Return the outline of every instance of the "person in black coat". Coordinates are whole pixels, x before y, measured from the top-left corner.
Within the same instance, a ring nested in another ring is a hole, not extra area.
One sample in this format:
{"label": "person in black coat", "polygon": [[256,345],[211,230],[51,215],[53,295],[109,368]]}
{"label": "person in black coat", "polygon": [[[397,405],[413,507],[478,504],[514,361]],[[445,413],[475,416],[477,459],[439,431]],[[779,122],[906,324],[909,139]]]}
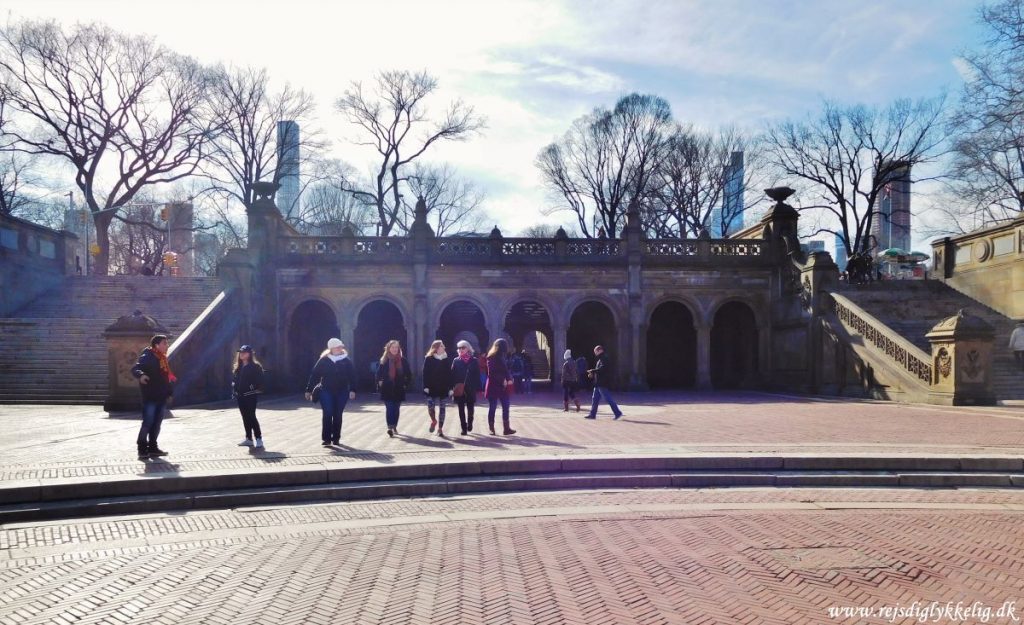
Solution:
{"label": "person in black coat", "polygon": [[253,348],[249,345],[242,345],[238,351],[232,374],[232,394],[237,400],[240,413],[242,417],[245,437],[239,446],[253,447],[255,438],[255,448],[264,448],[261,428],[256,416],[256,409],[259,395],[263,390],[263,381],[264,371],[262,366],[255,357]]}
{"label": "person in black coat", "polygon": [[130,373],[139,380],[142,399],[142,423],[137,439],[138,455],[140,459],[163,456],[168,454],[159,448],[157,442],[166,406],[171,402],[176,378],[170,368],[167,355],[169,344],[168,336],[156,335],[152,337],[150,346],[143,351]]}
{"label": "person in black coat", "polygon": [[473,425],[476,396],[481,386],[480,382],[481,378],[479,365],[471,346],[466,340],[462,340],[457,343],[458,356],[452,361],[451,372],[451,378],[454,390],[454,399],[458,407],[460,423],[463,437],[472,430]]}
{"label": "person in black coat", "polygon": [[376,375],[376,382],[386,409],[387,436],[394,437],[398,432],[397,427],[400,414],[400,405],[406,398],[406,391],[412,380],[412,373],[408,363],[403,355],[400,342],[396,340],[391,340],[385,346]]}
{"label": "person in black coat", "polygon": [[451,378],[450,362],[443,341],[434,340],[424,358],[423,373],[424,393],[427,399],[428,413],[431,420],[429,430],[432,434],[436,430],[439,437],[444,437],[443,429],[445,421],[446,407],[446,402],[452,390],[453,384]]}
{"label": "person in black coat", "polygon": [[306,386],[306,400],[312,400],[314,388],[320,385],[319,400],[322,410],[322,446],[339,445],[342,426],[343,412],[348,401],[356,397],[352,388],[355,383],[355,369],[343,342],[337,338],[332,338],[327,342],[327,347],[315,364]]}
{"label": "person in black coat", "polygon": [[588,371],[593,383],[592,405],[590,412],[585,418],[590,419],[595,419],[600,399],[602,395],[612,409],[615,421],[622,417],[621,411],[608,390],[612,371],[608,365],[603,346],[598,345],[594,349],[596,360],[595,367]]}

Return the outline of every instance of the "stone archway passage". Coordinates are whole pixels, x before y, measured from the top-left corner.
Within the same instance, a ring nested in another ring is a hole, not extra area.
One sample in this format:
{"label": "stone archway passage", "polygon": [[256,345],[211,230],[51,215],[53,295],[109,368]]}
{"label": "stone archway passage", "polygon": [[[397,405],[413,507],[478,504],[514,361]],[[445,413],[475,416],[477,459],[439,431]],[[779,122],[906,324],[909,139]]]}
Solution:
{"label": "stone archway passage", "polygon": [[711,333],[710,359],[711,363],[711,382],[715,389],[728,389],[752,386],[757,379],[758,345],[758,332],[754,313],[746,304],[738,302],[728,302],[716,312]]}
{"label": "stone archway passage", "polygon": [[697,338],[693,317],[688,307],[678,302],[665,302],[657,307],[652,314],[647,334],[646,367],[648,385],[653,389],[665,389],[694,388],[696,380],[697,360]]}
{"label": "stone archway passage", "polygon": [[442,340],[450,354],[456,355],[455,345],[458,340],[467,340],[478,354],[489,347],[489,337],[483,313],[477,305],[469,301],[459,300],[446,306],[440,317],[440,324],[435,333],[436,338]]}
{"label": "stone archway passage", "polygon": [[402,313],[394,304],[385,300],[375,300],[363,307],[358,316],[353,343],[352,355],[361,390],[373,390],[375,366],[379,361],[385,344],[394,338],[400,341],[406,358],[414,369],[420,364],[420,353],[411,351],[408,342],[407,331]]}
{"label": "stone archway passage", "polygon": [[608,364],[615,370],[615,363],[626,356],[616,353],[618,345],[618,331],[613,313],[605,304],[595,301],[587,301],[576,307],[571,316],[567,336],[567,347],[572,351],[573,357],[578,358],[581,354],[587,358],[588,368],[593,367],[595,362],[595,358],[593,350],[596,345],[604,345],[608,358]]}
{"label": "stone archway passage", "polygon": [[326,347],[328,339],[338,336],[340,332],[336,317],[329,305],[317,300],[309,300],[300,304],[295,310],[292,315],[288,333],[288,343],[290,352],[289,387],[296,389],[304,387],[312,368],[320,354]]}
{"label": "stone archway passage", "polygon": [[503,329],[513,341],[509,348],[518,351],[525,349],[531,360],[534,380],[550,380],[551,378],[553,332],[549,313],[543,305],[534,301],[523,301],[516,304],[507,312]]}

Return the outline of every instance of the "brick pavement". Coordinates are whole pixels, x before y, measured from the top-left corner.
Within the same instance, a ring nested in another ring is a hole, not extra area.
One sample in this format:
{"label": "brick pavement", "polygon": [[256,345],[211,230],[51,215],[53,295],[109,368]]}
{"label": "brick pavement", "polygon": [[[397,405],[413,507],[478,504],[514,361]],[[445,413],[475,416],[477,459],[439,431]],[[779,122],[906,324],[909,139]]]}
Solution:
{"label": "brick pavement", "polygon": [[457,417],[450,413],[446,440],[429,435],[425,407],[410,402],[403,407],[402,436],[391,440],[384,433],[382,407],[377,401],[357,399],[346,412],[342,448],[324,449],[319,446],[319,410],[293,397],[265,401],[258,410],[268,447],[264,453],[235,446],[242,437],[237,409],[228,405],[172,409],[174,417],[166,421],[160,443],[172,452],[167,462],[140,463],[134,456],[134,440],[139,421],[133,415],[109,416],[93,407],[37,406],[0,406],[0,480],[55,479],[105,475],[126,475],[303,465],[354,461],[389,462],[486,454],[562,455],[594,452],[671,452],[964,453],[1024,454],[1024,412],[1019,408],[955,408],[862,401],[803,398],[757,393],[672,393],[624,394],[618,394],[627,416],[615,423],[604,408],[597,421],[584,421],[578,413],[562,413],[559,398],[549,393],[513,399],[513,421],[520,434],[512,437],[493,437],[485,433],[483,415],[478,415],[476,431],[469,437],[457,436]]}
{"label": "brick pavement", "polygon": [[[741,490],[591,492],[446,498],[223,511],[133,518],[22,524],[0,528],[0,552],[17,555],[0,565],[0,623],[460,623],[884,623],[914,623],[917,618],[829,618],[829,607],[877,608],[961,601],[995,609],[1007,601],[1024,602],[1024,535],[1019,530],[1024,512],[1024,494],[1016,491],[828,490],[745,489]],[[939,618],[932,623],[981,623],[982,619]],[[1014,622],[992,616],[987,623]],[[331,528],[330,522],[355,522]]]}

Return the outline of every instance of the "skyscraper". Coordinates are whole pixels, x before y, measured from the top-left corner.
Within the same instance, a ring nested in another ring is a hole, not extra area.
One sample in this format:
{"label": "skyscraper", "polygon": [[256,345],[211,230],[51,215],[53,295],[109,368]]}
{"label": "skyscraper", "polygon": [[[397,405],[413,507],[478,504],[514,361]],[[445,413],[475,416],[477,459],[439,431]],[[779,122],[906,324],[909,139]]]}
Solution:
{"label": "skyscraper", "polygon": [[876,201],[875,212],[872,218],[871,232],[877,245],[874,251],[876,253],[889,248],[899,248],[909,252],[911,243],[911,189],[910,164],[898,164],[890,171]]}
{"label": "skyscraper", "polygon": [[732,151],[730,163],[723,167],[723,178],[724,182],[721,205],[713,209],[710,218],[709,228],[712,238],[721,238],[729,233],[743,229],[744,225],[744,151]]}
{"label": "skyscraper", "polygon": [[300,191],[300,132],[299,125],[294,121],[279,121],[277,125],[277,182],[281,185],[276,195],[276,203],[280,211],[286,218],[295,213],[298,207]]}
{"label": "skyscraper", "polygon": [[845,271],[848,260],[844,241],[841,235],[837,234],[835,236],[835,258],[834,260],[840,271]]}

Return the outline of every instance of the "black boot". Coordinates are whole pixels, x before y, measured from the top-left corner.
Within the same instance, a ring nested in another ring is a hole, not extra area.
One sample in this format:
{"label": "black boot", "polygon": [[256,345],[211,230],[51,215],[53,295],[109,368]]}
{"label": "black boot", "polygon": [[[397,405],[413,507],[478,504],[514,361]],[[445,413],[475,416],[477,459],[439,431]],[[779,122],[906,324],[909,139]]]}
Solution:
{"label": "black boot", "polygon": [[516,430],[511,429],[510,424],[510,420],[506,417],[503,421],[503,435],[511,435],[516,434]]}

